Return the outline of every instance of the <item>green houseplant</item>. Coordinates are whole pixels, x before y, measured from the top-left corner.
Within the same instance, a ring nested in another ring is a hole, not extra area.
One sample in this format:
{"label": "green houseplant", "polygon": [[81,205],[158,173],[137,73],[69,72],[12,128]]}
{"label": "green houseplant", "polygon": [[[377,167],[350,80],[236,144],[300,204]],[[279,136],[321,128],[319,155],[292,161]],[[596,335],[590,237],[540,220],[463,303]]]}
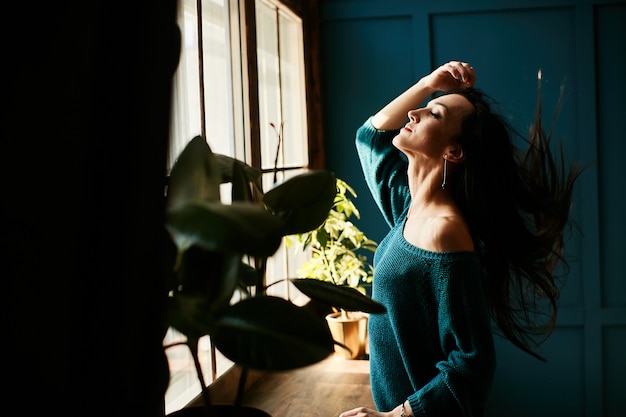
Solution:
{"label": "green houseplant", "polygon": [[[288,244],[301,251],[311,250],[311,258],[304,263],[298,272],[299,276],[313,278],[341,286],[353,288],[365,293],[365,287],[371,283],[373,276],[373,267],[365,253],[375,251],[377,243],[369,238],[351,221],[352,217],[360,218],[360,214],[352,199],[357,197],[353,187],[337,177],[336,183],[337,187],[332,207],[323,223],[315,229],[288,237]],[[349,311],[338,306],[333,306],[335,311],[326,316],[334,339],[338,342],[336,352],[348,358],[358,358],[364,356],[366,343],[367,313],[362,311]]]}
{"label": "green houseplant", "polygon": [[[336,179],[333,173],[326,171],[310,171],[291,178],[265,192],[261,186],[261,173],[241,161],[222,155],[214,154],[203,137],[197,136],[187,145],[172,168],[166,192],[166,241],[170,250],[165,260],[169,291],[166,329],[170,326],[184,334],[198,373],[207,415],[230,415],[232,408],[242,412],[240,391],[234,404],[219,407],[211,401],[198,360],[198,340],[208,334],[216,348],[244,370],[250,369],[263,370],[286,370],[313,364],[329,356],[334,350],[334,342],[324,319],[307,308],[297,306],[288,300],[267,295],[265,284],[265,264],[279,247],[284,236],[302,233],[315,229],[324,221],[333,203],[336,192]],[[384,312],[383,307],[358,291],[318,280],[284,278],[313,300],[327,304],[376,313]],[[231,185],[230,204],[222,203],[221,186],[224,182]]]}

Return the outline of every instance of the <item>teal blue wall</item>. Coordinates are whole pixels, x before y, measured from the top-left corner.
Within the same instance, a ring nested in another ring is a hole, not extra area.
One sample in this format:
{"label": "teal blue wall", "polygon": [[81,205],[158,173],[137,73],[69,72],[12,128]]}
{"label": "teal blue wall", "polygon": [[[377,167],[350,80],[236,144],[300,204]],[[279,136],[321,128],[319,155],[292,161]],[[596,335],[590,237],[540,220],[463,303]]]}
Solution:
{"label": "teal blue wall", "polygon": [[371,238],[380,241],[387,229],[366,188],[354,149],[354,131],[370,115],[430,70],[451,59],[468,60],[478,71],[477,85],[500,102],[502,111],[518,131],[524,132],[533,120],[537,95],[537,70],[543,70],[544,121],[551,120],[561,85],[565,87],[565,100],[555,128],[555,139],[563,142],[569,159],[588,165],[577,187],[572,210],[575,226],[565,248],[572,265],[562,295],[557,329],[543,347],[548,363],[538,361],[498,339],[498,371],[489,410],[489,416],[626,416],[626,389],[622,379],[626,372],[626,267],[621,257],[626,247],[626,191],[624,155],[626,110],[626,2],[606,1],[460,1],[321,0],[322,71],[325,137],[328,167],[356,188],[362,217],[358,224]]}

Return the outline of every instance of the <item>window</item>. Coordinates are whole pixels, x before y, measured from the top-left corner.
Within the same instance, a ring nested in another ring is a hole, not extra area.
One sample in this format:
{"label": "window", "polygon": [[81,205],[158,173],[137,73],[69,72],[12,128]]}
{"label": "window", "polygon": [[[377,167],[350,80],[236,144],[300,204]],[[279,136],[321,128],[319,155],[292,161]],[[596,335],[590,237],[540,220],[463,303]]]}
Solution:
{"label": "window", "polygon": [[[262,170],[264,187],[268,190],[274,179],[274,164],[278,167],[277,180],[281,181],[310,167],[320,168],[323,164],[318,152],[321,134],[311,135],[311,122],[319,121],[319,112],[307,100],[307,95],[315,94],[311,61],[314,45],[308,36],[317,2],[279,2],[275,0],[179,0],[178,22],[182,35],[180,61],[174,81],[170,152],[170,166],[188,142],[197,135],[204,136],[214,152],[236,157]],[[184,406],[200,392],[191,357],[183,346],[167,350],[171,374],[170,386],[166,395],[166,414]],[[201,340],[200,351],[206,382],[210,383],[227,370],[232,364],[212,349],[209,337]],[[267,266],[268,283],[293,275],[300,261],[282,247]],[[273,295],[289,296],[287,286],[274,285],[271,290]],[[182,336],[171,328],[164,342],[168,343]],[[283,139],[277,156],[278,133]],[[305,58],[305,44],[309,56]],[[289,9],[284,3],[293,3]]]}

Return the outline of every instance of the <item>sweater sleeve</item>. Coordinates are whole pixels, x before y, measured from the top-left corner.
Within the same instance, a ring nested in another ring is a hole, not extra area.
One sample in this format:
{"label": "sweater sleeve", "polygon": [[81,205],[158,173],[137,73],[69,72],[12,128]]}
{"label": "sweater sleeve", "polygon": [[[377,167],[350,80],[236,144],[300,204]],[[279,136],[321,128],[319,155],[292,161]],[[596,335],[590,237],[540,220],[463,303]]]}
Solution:
{"label": "sweater sleeve", "polygon": [[371,116],[356,132],[356,147],[366,182],[372,195],[389,226],[393,227],[404,210],[410,195],[408,187],[407,170],[407,163],[402,157],[400,152],[392,144],[392,140],[399,131],[390,131],[378,130],[371,124]]}
{"label": "sweater sleeve", "polygon": [[408,398],[415,417],[437,415],[454,416],[482,416],[490,392],[495,371],[495,351],[488,310],[481,280],[480,269],[462,262],[452,266],[449,278],[440,280],[439,293],[440,302],[438,320],[441,347],[445,358],[436,364],[439,373],[427,384]]}

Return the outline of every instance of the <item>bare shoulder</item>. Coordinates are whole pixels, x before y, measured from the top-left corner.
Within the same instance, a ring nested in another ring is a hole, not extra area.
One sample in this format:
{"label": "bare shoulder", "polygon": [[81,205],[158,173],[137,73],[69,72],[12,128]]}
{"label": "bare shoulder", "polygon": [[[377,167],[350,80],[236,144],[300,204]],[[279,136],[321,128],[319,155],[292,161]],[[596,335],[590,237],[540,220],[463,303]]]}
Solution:
{"label": "bare shoulder", "polygon": [[467,225],[463,219],[459,216],[452,216],[448,217],[438,217],[432,218],[430,227],[433,245],[438,247],[438,251],[474,251],[474,245]]}
{"label": "bare shoulder", "polygon": [[413,219],[409,219],[405,225],[404,236],[406,240],[415,246],[427,250],[435,252],[470,251],[474,251],[474,246],[466,223],[461,216],[451,215],[453,216],[439,216]]}

